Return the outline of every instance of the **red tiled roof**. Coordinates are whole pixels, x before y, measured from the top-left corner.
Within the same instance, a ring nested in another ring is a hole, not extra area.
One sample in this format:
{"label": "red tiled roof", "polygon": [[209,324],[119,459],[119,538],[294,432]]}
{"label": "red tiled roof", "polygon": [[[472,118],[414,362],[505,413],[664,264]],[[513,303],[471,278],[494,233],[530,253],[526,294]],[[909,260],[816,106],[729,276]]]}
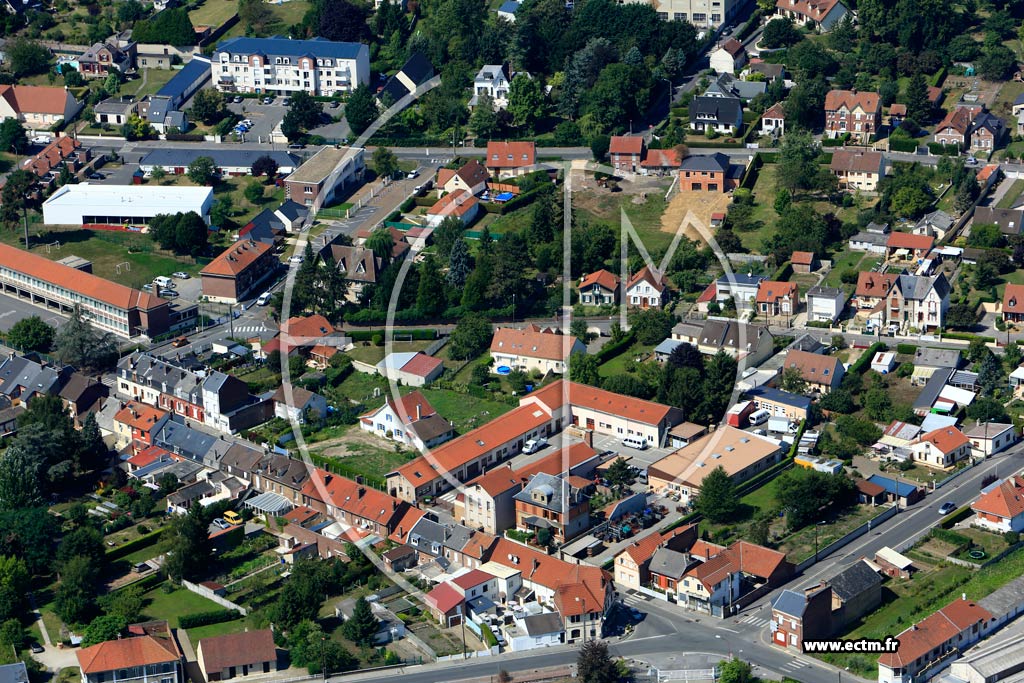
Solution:
{"label": "red tiled roof", "polygon": [[450,582],[465,591],[482,584],[494,578],[492,575],[479,569],[474,569],[461,575]]}
{"label": "red tiled roof", "polygon": [[205,674],[219,673],[226,669],[243,665],[276,660],[276,647],[271,629],[252,630],[201,639],[196,648],[202,652]]}
{"label": "red tiled roof", "polygon": [[743,573],[765,579],[772,577],[782,564],[786,562],[785,554],[745,541],[738,541],[727,548],[723,553],[729,556],[733,562]]}
{"label": "red tiled roof", "polygon": [[341,476],[316,468],[311,473],[302,490],[302,494],[316,500],[320,500],[361,519],[367,519],[390,528],[392,522],[401,515],[407,504],[383,492]]}
{"label": "red tiled roof", "polygon": [[838,149],[833,152],[833,156],[830,165],[830,170],[849,173],[865,173],[880,174],[884,173],[883,158],[881,152],[846,149]]}
{"label": "red tiled roof", "polygon": [[521,480],[528,480],[533,476],[542,472],[552,475],[556,475],[572,470],[581,464],[595,457],[598,453],[593,448],[585,443],[579,442],[573,444],[566,449],[558,449],[541,459],[514,471],[515,475]]}
{"label": "red tiled roof", "polygon": [[677,168],[681,166],[682,160],[679,152],[674,149],[650,149],[640,165],[645,168]]}
{"label": "red tiled roof", "polygon": [[936,86],[927,86],[927,95],[930,102],[934,104],[938,103],[941,99],[943,94],[942,89]]}
{"label": "red tiled roof", "polygon": [[466,487],[478,486],[493,498],[498,495],[513,488],[522,487],[522,480],[516,473],[506,467],[499,467],[467,483]]}
{"label": "red tiled roof", "polygon": [[894,283],[898,279],[899,274],[895,272],[885,273],[878,273],[871,271],[861,271],[858,275],[858,280],[855,292],[857,297],[878,298],[886,296]]}
{"label": "red tiled roof", "polygon": [[578,340],[574,335],[563,335],[556,331],[543,330],[534,324],[522,329],[508,328],[498,328],[494,333],[490,347],[490,353],[503,353],[526,357],[557,361],[565,361],[571,353]]}
{"label": "red tiled roof", "polygon": [[783,104],[779,102],[770,107],[762,114],[762,118],[773,119],[786,119],[786,113]]}
{"label": "red tiled roof", "polygon": [[791,263],[795,265],[812,265],[815,259],[815,255],[814,252],[800,251],[794,251],[791,256]]}
{"label": "red tiled roof", "polygon": [[724,546],[706,541],[699,538],[689,550],[690,555],[697,557],[702,557],[706,559],[717,555],[726,549]]}
{"label": "red tiled roof", "polygon": [[334,327],[326,317],[317,314],[308,316],[295,316],[288,319],[281,327],[281,332],[295,338],[318,338],[336,333],[336,331]]}
{"label": "red tiled roof", "polygon": [[124,424],[134,429],[139,429],[144,431],[150,428],[166,414],[166,412],[148,404],[137,402],[131,402],[115,414],[114,421]]}
{"label": "red tiled roof", "polygon": [[931,249],[934,243],[934,237],[927,235],[917,235],[910,233],[894,231],[889,234],[887,245],[890,248],[902,248],[926,251]]}
{"label": "red tiled roof", "polygon": [[786,355],[783,365],[783,371],[788,368],[795,367],[799,369],[804,380],[829,386],[833,385],[838,374],[838,370],[842,367],[841,361],[836,357],[827,356],[820,354],[816,354],[797,349],[791,349]]}
{"label": "red tiled roof", "polygon": [[426,603],[437,610],[442,614],[446,614],[464,602],[464,596],[450,584],[446,582],[440,584],[430,591],[424,598]]}
{"label": "red tiled roof", "polygon": [[994,173],[998,173],[1000,169],[998,164],[986,164],[977,175],[977,179],[979,183],[983,183],[989,179]]}
{"label": "red tiled roof", "polygon": [[519,142],[513,141],[509,142],[489,141],[487,147],[487,157],[486,167],[491,168],[515,168],[533,166],[536,162],[535,143],[531,141],[527,142]]}
{"label": "red tiled roof", "polygon": [[631,544],[621,552],[628,555],[638,565],[649,560],[660,546],[665,542],[680,534],[688,531],[696,525],[691,524],[682,526],[663,534],[655,533],[636,541]]}
{"label": "red tiled roof", "polygon": [[982,623],[992,618],[992,614],[972,601],[960,599],[955,601],[902,632],[898,635],[899,647],[896,652],[882,654],[879,659],[879,665],[891,668],[900,668],[908,665],[951,640],[975,624]]}
{"label": "red tiled roof", "polygon": [[604,269],[602,269],[584,276],[581,280],[578,287],[580,289],[596,284],[609,291],[613,291],[619,287],[620,281],[618,276]]}
{"label": "red tiled roof", "polygon": [[103,642],[81,650],[76,653],[82,672],[88,674],[98,673],[162,663],[175,662],[179,661],[179,656],[170,645],[164,643],[165,639],[146,635],[141,635]]}
{"label": "red tiled roof", "polygon": [[555,591],[555,606],[563,617],[583,614],[583,599],[587,604],[587,612],[603,611],[606,590],[611,578],[609,573],[597,567],[569,563],[505,538],[500,538],[494,547],[490,560],[507,567],[520,570],[524,581],[530,581]]}
{"label": "red tiled roof", "polygon": [[857,479],[856,484],[859,491],[872,498],[876,497],[885,492],[885,489],[879,485],[864,479]]}
{"label": "red tiled roof", "polygon": [[442,187],[456,175],[456,170],[446,168],[442,168],[437,171],[437,186]]}
{"label": "red tiled roof", "polygon": [[135,308],[142,310],[150,310],[169,305],[167,301],[146,293],[55,262],[48,259],[5,244],[0,244],[0,265],[22,274],[38,279],[108,304],[116,308],[129,310]]}
{"label": "red tiled roof", "polygon": [[4,98],[17,113],[41,113],[64,116],[68,92],[63,88],[58,87],[11,85],[1,85],[0,90],[0,97]]}
{"label": "red tiled roof", "polygon": [[819,21],[828,15],[828,14],[839,2],[839,0],[777,0],[776,7],[784,10],[796,12],[815,21]]}
{"label": "red tiled roof", "polygon": [[[870,92],[857,92],[846,90],[831,90],[826,94],[825,107],[826,111],[835,111],[844,108],[851,111],[858,108],[869,114],[876,114],[880,109],[880,97],[878,93]],[[789,9],[808,3],[798,0],[795,6],[787,1],[785,7]],[[830,8],[838,1],[834,0],[829,3]]]}
{"label": "red tiled roof", "polygon": [[919,443],[929,442],[941,452],[947,454],[969,443],[969,439],[960,430],[955,427],[944,427],[930,431],[919,438]]}
{"label": "red tiled roof", "polygon": [[902,116],[906,116],[907,112],[907,108],[905,104],[897,103],[893,103],[890,107],[889,111],[890,115]]}
{"label": "red tiled roof", "polygon": [[944,132],[947,128],[951,128],[961,135],[965,135],[975,116],[983,109],[979,106],[962,106],[955,108],[947,114],[936,128],[936,134]]}
{"label": "red tiled roof", "polygon": [[659,291],[664,291],[665,287],[664,275],[659,273],[645,265],[644,267],[630,278],[627,284],[627,290],[642,281],[646,282]]}
{"label": "red tiled roof", "polygon": [[425,511],[412,507],[406,507],[404,511],[398,519],[394,520],[393,531],[389,537],[392,540],[399,543],[404,543],[409,532],[421,518],[425,515]]}
{"label": "red tiled roof", "polygon": [[701,581],[709,593],[713,592],[713,587],[725,579],[728,574],[736,572],[737,568],[725,553],[721,553],[712,557],[706,561],[688,570],[685,575]]}
{"label": "red tiled roof", "polygon": [[129,464],[137,468],[145,467],[153,463],[158,461],[163,457],[168,457],[174,460],[181,460],[181,456],[176,455],[159,446],[154,445],[150,445],[131,458],[127,460]]}
{"label": "red tiled roof", "polygon": [[1024,313],[1024,285],[1016,284],[1007,284],[1004,294],[1002,308],[1002,313]]}
{"label": "red tiled roof", "polygon": [[401,372],[406,373],[425,378],[430,376],[437,368],[443,365],[443,361],[439,359],[420,352],[419,352],[400,368]]}
{"label": "red tiled roof", "polygon": [[609,144],[609,154],[640,155],[643,149],[643,138],[639,136],[611,136]]}
{"label": "red tiled roof", "polygon": [[972,510],[989,514],[1009,520],[1024,514],[1024,482],[1019,477],[1002,481],[999,486],[980,496],[971,506]]}
{"label": "red tiled roof", "polygon": [[799,296],[797,283],[793,282],[761,281],[758,286],[758,290],[755,299],[757,303],[773,303],[788,297],[792,302],[797,302]]}
{"label": "red tiled roof", "polygon": [[201,274],[225,276],[237,276],[251,266],[264,254],[273,248],[271,244],[246,240],[239,240],[218,256],[202,269]]}
{"label": "red tiled roof", "polygon": [[744,52],[743,44],[735,38],[729,38],[719,44],[719,47],[727,52],[735,58],[736,57]]}
{"label": "red tiled roof", "polygon": [[295,508],[283,516],[285,519],[300,525],[320,514],[318,511],[308,506],[303,505]]}
{"label": "red tiled roof", "polygon": [[475,196],[460,188],[444,196],[428,209],[427,214],[431,215],[454,216],[459,217],[463,216],[479,203]]}
{"label": "red tiled roof", "polygon": [[571,404],[594,411],[614,415],[637,422],[649,425],[658,425],[670,415],[674,409],[666,405],[622,395],[562,379],[560,379],[522,398],[520,404],[538,402],[552,410],[560,408],[564,402],[564,392],[568,391],[568,399]]}
{"label": "red tiled roof", "polygon": [[716,298],[717,291],[716,282],[711,282],[700,295],[697,300],[698,303],[708,302]]}
{"label": "red tiled roof", "polygon": [[470,187],[486,182],[489,176],[486,168],[475,159],[470,160],[454,173]]}

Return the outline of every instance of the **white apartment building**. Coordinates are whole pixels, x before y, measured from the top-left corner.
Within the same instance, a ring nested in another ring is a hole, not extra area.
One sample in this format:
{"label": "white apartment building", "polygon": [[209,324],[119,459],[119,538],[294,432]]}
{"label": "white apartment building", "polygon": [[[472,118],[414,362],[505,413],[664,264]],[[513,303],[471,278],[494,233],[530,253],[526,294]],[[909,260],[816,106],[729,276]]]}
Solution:
{"label": "white apartment building", "polygon": [[[733,20],[743,3],[738,0],[656,0],[653,4],[660,18],[664,20],[689,21],[699,30],[704,29],[715,29]],[[642,2],[647,5],[647,0],[625,0],[629,2]]]}
{"label": "white apartment building", "polygon": [[211,60],[212,82],[217,89],[224,92],[269,93],[286,95],[297,91],[304,91],[315,96],[332,96],[351,91],[360,84],[368,84],[370,72],[368,48],[366,44],[327,41],[323,39],[301,40],[238,37],[225,41],[219,45]]}

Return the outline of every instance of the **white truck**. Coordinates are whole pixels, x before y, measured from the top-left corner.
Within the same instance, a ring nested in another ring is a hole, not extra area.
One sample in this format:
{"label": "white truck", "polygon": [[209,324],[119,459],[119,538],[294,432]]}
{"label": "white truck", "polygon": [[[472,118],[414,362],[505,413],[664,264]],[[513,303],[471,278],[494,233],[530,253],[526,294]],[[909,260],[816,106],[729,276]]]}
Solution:
{"label": "white truck", "polygon": [[784,434],[790,432],[790,420],[785,417],[770,417],[767,426],[769,432],[774,433],[780,433]]}

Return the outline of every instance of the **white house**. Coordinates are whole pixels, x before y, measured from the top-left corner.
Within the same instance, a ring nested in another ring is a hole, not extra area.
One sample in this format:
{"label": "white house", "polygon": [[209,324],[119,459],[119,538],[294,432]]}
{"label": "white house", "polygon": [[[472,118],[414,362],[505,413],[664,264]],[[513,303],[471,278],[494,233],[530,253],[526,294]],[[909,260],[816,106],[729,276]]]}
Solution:
{"label": "white house", "polygon": [[509,63],[499,65],[484,65],[478,72],[474,78],[473,89],[473,94],[469,102],[470,109],[476,107],[481,97],[488,94],[493,100],[493,107],[496,111],[506,109],[509,103],[509,95],[512,81],[518,76],[531,77],[527,72],[513,72]]}
{"label": "white house", "polygon": [[631,277],[626,287],[626,299],[629,305],[644,308],[660,308],[666,301],[667,290],[664,275],[645,265],[641,270]]}
{"label": "white house", "polygon": [[360,84],[368,84],[370,76],[369,47],[365,44],[350,42],[335,42],[322,39],[308,40],[294,40],[281,37],[264,38],[236,37],[222,42],[218,45],[211,61],[212,86],[223,92],[270,93],[287,95],[301,90],[315,96],[331,96],[352,91]]}
{"label": "white house", "polygon": [[785,121],[786,117],[785,110],[782,103],[776,103],[770,107],[762,114],[761,121],[761,135],[781,136],[785,134]]}
{"label": "white house", "polygon": [[1015,531],[1019,532],[1024,531],[1024,479],[1018,476],[1014,476],[1001,482],[997,485],[990,486],[970,507],[976,514],[973,522],[979,526],[998,532]]}
{"label": "white house", "polygon": [[709,59],[711,68],[718,74],[732,74],[746,63],[746,53],[742,43],[734,38],[728,38],[711,51]]}
{"label": "white house", "polygon": [[928,276],[921,276],[902,274],[893,283],[886,297],[888,303],[884,308],[885,324],[896,324],[903,328],[913,328],[919,330],[937,329],[945,326],[945,316],[949,306],[950,286],[944,275]]}
{"label": "white house", "polygon": [[327,414],[327,400],[322,396],[299,386],[293,386],[290,393],[291,401],[288,400],[289,394],[283,385],[274,394],[272,398],[275,410],[275,416],[287,420],[304,424],[309,417],[324,418]]}
{"label": "white house", "polygon": [[513,611],[513,625],[505,627],[505,637],[510,652],[519,652],[539,648],[556,646],[560,645],[564,636],[564,626],[559,615],[554,612],[544,612],[539,604],[531,603],[538,609],[530,612],[524,611]]}
{"label": "white house", "polygon": [[923,435],[915,442],[910,445],[912,460],[937,469],[950,469],[958,462],[970,456],[972,446],[971,442],[965,434],[955,427],[950,426],[933,430]]}
{"label": "white house", "polygon": [[810,28],[817,28],[826,33],[850,12],[840,0],[776,0],[776,14],[771,18],[784,17],[792,19],[798,25],[806,25]]}
{"label": "white house", "polygon": [[840,288],[817,285],[808,290],[805,297],[808,321],[818,321],[834,323],[840,316],[846,305],[847,296],[844,290]]}
{"label": "white house", "polygon": [[443,373],[443,362],[439,359],[420,352],[395,352],[388,355],[376,365],[376,372],[382,376],[405,385],[421,387],[434,381]]}
{"label": "white house", "polygon": [[999,453],[1018,441],[1018,436],[1012,424],[998,423],[980,423],[966,432],[967,438],[971,440],[972,454],[978,457],[985,457]]}
{"label": "white house", "polygon": [[766,279],[762,276],[749,274],[736,273],[718,278],[716,282],[715,297],[720,306],[731,298],[738,311],[747,310],[755,305],[760,283]]}
{"label": "white house", "polygon": [[530,325],[523,329],[500,328],[495,331],[490,348],[494,371],[501,367],[528,372],[538,371],[542,373],[552,372],[563,375],[567,370],[570,356],[575,353],[586,353],[586,345],[574,336],[561,334],[557,331],[545,330],[535,325]]}
{"label": "white house", "polygon": [[480,208],[477,198],[465,190],[459,189],[444,196],[428,209],[425,218],[426,225],[430,227],[437,227],[449,216],[457,217],[466,227],[476,218]]}
{"label": "white house", "polygon": [[420,391],[413,391],[397,400],[390,399],[382,406],[360,417],[360,429],[401,444],[419,449],[430,448],[450,440],[454,435],[454,427],[437,413]]}
{"label": "white house", "polygon": [[892,371],[895,366],[895,354],[892,352],[878,352],[872,357],[870,369],[881,374],[886,374]]}

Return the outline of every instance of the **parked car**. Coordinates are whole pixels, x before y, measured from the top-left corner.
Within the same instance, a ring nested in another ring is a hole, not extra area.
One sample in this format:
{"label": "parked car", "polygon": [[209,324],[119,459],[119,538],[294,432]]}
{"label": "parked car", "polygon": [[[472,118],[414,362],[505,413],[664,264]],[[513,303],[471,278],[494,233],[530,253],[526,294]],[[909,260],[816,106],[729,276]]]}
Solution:
{"label": "parked car", "polygon": [[956,505],[952,502],[945,502],[939,509],[939,515],[946,515],[956,510]]}
{"label": "parked car", "polygon": [[257,306],[263,306],[267,305],[270,301],[272,297],[272,292],[265,292],[259,296],[256,302]]}
{"label": "parked car", "polygon": [[190,342],[187,338],[183,336],[175,339],[172,343],[172,347],[179,348],[185,346]]}
{"label": "parked car", "polygon": [[225,519],[221,518],[217,518],[213,520],[212,524],[219,529],[227,529],[231,527],[231,525]]}
{"label": "parked car", "polygon": [[179,294],[176,289],[170,288],[165,288],[160,291],[160,295],[167,298],[175,298],[179,296]]}
{"label": "parked car", "polygon": [[237,104],[242,102],[243,98],[240,96],[236,95],[232,100],[232,102]]}
{"label": "parked car", "polygon": [[332,101],[329,105],[328,104],[329,108],[334,109],[338,108],[341,104],[337,101]]}
{"label": "parked car", "polygon": [[37,135],[31,138],[31,142],[37,144],[48,144],[51,142],[51,138],[46,135]]}
{"label": "parked car", "polygon": [[172,273],[172,277],[179,279],[185,280],[190,279],[190,275],[188,273],[181,271],[177,271]]}
{"label": "parked car", "polygon": [[523,447],[522,452],[524,454],[530,454],[535,453],[549,445],[547,439],[543,437],[538,437],[540,438],[527,440]]}
{"label": "parked car", "polygon": [[416,178],[420,175],[419,174],[418,170],[414,170],[410,172],[406,175],[407,180],[408,179],[412,179]]}
{"label": "parked car", "polygon": [[285,106],[289,106],[291,102],[291,98],[289,97],[285,97],[281,103]]}
{"label": "parked car", "polygon": [[303,261],[303,256],[299,255],[294,255],[288,258],[288,262],[292,264],[301,264]]}
{"label": "parked car", "polygon": [[37,654],[44,652],[44,648],[38,642],[33,642],[30,647],[32,653]]}
{"label": "parked car", "polygon": [[98,172],[90,172],[87,176],[88,179],[93,180],[103,180],[107,177],[103,174]]}
{"label": "parked car", "polygon": [[242,524],[244,520],[242,518],[239,514],[232,510],[229,510],[223,513],[223,517],[229,524],[234,525],[238,525]]}
{"label": "parked car", "polygon": [[265,105],[268,105],[272,103],[274,99],[273,97],[267,96],[262,99],[262,103]]}
{"label": "parked car", "polygon": [[239,123],[247,127],[252,127],[253,123],[253,121],[252,120],[247,118],[248,119],[244,119]]}

